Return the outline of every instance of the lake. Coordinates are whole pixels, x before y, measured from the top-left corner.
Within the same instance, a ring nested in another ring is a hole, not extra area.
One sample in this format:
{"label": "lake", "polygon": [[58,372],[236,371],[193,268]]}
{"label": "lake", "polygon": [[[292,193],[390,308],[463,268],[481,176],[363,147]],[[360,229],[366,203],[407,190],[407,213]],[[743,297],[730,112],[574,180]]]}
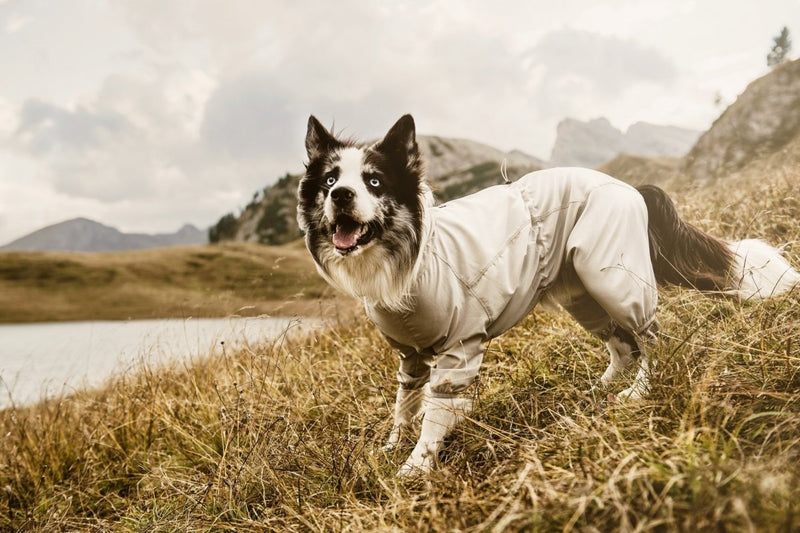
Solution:
{"label": "lake", "polygon": [[320,324],[319,320],[267,317],[249,318],[202,319],[198,318],[118,321],[99,321],[17,324],[0,324],[0,409],[15,405],[19,406],[33,403],[45,397],[50,397],[101,384],[111,376],[121,374],[143,363],[154,364],[178,360],[190,361],[221,349],[221,342],[227,347],[255,344],[279,336],[286,330],[307,329]]}

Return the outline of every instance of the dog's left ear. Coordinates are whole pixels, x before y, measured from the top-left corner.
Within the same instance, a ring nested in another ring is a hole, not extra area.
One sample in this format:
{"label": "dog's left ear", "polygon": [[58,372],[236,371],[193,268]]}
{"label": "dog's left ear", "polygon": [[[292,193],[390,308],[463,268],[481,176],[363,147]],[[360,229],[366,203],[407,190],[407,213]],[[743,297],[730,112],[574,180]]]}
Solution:
{"label": "dog's left ear", "polygon": [[409,114],[405,114],[392,127],[384,138],[380,142],[378,146],[382,152],[407,157],[418,155],[418,147],[416,142],[415,125],[413,117]]}
{"label": "dog's left ear", "polygon": [[312,115],[308,119],[307,134],[305,144],[309,161],[317,155],[327,151],[334,147],[338,142],[332,134]]}

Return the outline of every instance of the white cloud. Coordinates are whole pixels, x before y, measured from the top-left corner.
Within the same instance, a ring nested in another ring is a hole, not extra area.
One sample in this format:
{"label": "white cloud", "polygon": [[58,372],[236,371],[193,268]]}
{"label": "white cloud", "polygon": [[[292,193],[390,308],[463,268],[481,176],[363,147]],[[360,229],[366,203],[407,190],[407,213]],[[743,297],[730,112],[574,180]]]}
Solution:
{"label": "white cloud", "polygon": [[11,15],[7,20],[4,27],[6,34],[13,34],[18,32],[25,28],[32,20],[30,17],[26,17],[17,15]]}

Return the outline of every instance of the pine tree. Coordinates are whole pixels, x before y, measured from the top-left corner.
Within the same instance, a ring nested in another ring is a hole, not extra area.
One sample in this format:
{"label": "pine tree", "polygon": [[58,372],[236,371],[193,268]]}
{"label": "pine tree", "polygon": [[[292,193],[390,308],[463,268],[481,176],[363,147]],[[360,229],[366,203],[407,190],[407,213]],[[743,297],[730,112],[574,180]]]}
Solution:
{"label": "pine tree", "polygon": [[773,67],[781,63],[787,59],[787,55],[791,49],[791,40],[788,28],[784,26],[779,35],[773,38],[774,42],[773,46],[767,57],[767,63],[769,67]]}

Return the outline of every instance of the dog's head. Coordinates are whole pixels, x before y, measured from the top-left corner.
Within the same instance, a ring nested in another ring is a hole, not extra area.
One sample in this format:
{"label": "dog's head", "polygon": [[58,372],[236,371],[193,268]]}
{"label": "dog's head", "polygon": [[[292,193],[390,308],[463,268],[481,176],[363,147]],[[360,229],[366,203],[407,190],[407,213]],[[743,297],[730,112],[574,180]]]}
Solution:
{"label": "dog's head", "polygon": [[401,278],[412,268],[419,251],[425,207],[431,194],[426,186],[412,116],[404,115],[389,131],[383,139],[370,144],[359,144],[350,140],[340,139],[330,132],[312,115],[309,119],[305,143],[308,157],[305,174],[298,188],[298,222],[306,237],[306,242],[323,275],[335,285],[359,296],[366,296],[362,292],[348,289],[369,284],[367,270],[390,266],[395,269],[393,276]]}

